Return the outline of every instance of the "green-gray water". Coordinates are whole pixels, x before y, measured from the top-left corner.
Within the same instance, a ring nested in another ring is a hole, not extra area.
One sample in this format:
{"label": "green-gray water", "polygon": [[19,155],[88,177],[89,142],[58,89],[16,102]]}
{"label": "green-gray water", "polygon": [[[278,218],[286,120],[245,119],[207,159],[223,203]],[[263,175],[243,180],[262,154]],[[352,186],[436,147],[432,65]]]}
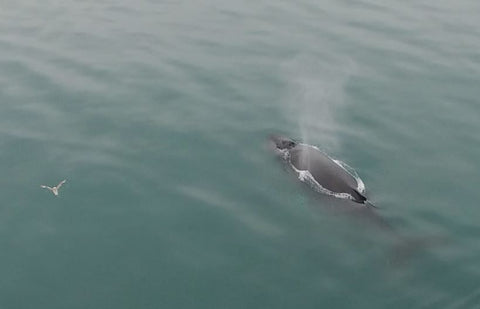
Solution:
{"label": "green-gray water", "polygon": [[[0,309],[115,308],[480,308],[479,176],[480,148],[480,3],[474,0],[446,1],[220,1],[0,1]],[[441,245],[422,249],[400,266],[388,261],[395,240],[380,229],[364,225],[351,218],[331,215],[286,173],[264,146],[267,134],[280,132],[316,145],[355,168],[364,181],[371,199],[380,207],[378,211],[398,233],[409,237],[438,236],[447,240]],[[57,198],[39,185],[53,185],[66,177],[67,181]]]}

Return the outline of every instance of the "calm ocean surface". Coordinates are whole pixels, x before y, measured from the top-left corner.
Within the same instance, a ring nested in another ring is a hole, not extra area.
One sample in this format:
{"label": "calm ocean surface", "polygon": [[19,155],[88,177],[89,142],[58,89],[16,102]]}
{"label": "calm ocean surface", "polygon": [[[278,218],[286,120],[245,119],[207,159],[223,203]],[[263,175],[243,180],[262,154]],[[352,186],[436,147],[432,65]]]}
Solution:
{"label": "calm ocean surface", "polygon": [[[475,0],[445,1],[426,0],[414,1],[233,1],[211,0],[189,1],[0,1],[0,309],[171,308],[446,308],[451,309],[480,308],[480,2]],[[379,208],[377,212],[405,239],[439,238],[441,244],[421,247],[400,263],[394,262],[398,240],[389,233],[348,216],[336,216],[325,210],[328,199],[315,199],[304,186],[298,185],[264,146],[269,133],[282,133],[317,146],[353,167],[363,179],[369,196]],[[67,178],[57,198],[39,185],[53,185]]]}

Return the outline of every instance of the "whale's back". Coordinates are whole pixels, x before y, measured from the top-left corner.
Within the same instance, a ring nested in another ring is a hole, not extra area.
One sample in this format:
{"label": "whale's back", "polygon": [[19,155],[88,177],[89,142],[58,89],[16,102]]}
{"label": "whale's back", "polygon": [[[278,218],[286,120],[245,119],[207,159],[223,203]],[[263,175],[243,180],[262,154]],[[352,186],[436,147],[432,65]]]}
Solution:
{"label": "whale's back", "polygon": [[320,184],[323,188],[336,193],[349,193],[357,202],[363,202],[367,199],[358,191],[358,184],[356,179],[346,170],[321,151],[311,146],[300,144],[290,150],[290,162],[296,169],[309,171],[318,184]]}

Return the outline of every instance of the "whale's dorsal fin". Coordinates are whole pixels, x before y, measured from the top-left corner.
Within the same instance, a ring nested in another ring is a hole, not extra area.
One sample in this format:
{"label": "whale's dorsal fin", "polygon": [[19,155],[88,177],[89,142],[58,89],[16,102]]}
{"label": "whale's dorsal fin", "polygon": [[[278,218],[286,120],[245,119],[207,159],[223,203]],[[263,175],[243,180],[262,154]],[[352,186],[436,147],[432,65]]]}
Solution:
{"label": "whale's dorsal fin", "polygon": [[352,195],[355,201],[361,203],[365,203],[367,200],[367,198],[361,193],[356,189],[352,189],[354,193],[353,195]]}
{"label": "whale's dorsal fin", "polygon": [[377,206],[370,201],[361,193],[358,190],[354,189],[353,188],[354,194],[353,196],[355,201],[359,203],[362,203],[369,207],[378,208]]}

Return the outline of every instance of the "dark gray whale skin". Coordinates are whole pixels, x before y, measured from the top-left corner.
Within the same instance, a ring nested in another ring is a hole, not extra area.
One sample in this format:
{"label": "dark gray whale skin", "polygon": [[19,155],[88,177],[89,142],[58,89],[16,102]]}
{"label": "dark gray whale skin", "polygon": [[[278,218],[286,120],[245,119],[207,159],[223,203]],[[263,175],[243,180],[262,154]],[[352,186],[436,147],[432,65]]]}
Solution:
{"label": "dark gray whale skin", "polygon": [[325,154],[316,148],[298,143],[293,140],[283,136],[273,135],[270,138],[277,150],[287,150],[291,164],[298,170],[308,170],[317,182],[324,188],[336,193],[345,193],[350,194],[355,202],[360,203],[366,203],[367,199],[363,194],[358,191],[357,186],[357,181],[354,177]]}

